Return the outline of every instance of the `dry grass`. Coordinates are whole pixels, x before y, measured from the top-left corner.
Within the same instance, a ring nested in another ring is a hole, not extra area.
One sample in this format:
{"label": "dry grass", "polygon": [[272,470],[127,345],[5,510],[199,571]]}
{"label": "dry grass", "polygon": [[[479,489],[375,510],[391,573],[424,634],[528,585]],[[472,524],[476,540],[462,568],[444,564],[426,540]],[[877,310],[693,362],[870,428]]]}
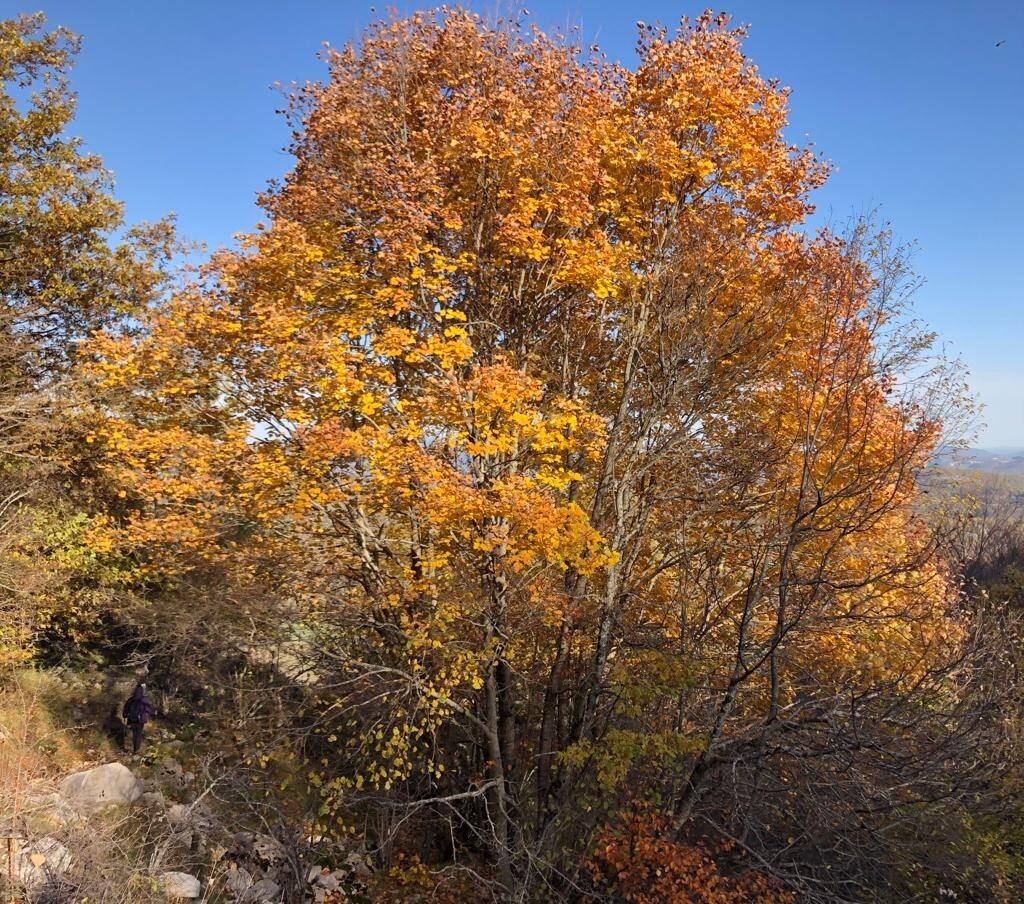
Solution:
{"label": "dry grass", "polygon": [[[63,820],[53,806],[53,794],[62,775],[121,757],[114,740],[102,734],[102,715],[110,696],[103,687],[85,691],[80,683],[69,684],[53,673],[26,670],[11,675],[0,690],[0,862],[0,887],[3,903],[66,904],[85,901],[89,904],[145,904],[164,900],[149,869],[153,850],[167,850],[169,831],[165,821],[141,808],[114,808],[87,821]],[[29,892],[19,886],[15,869],[16,858],[22,846],[30,846],[45,837],[55,839],[72,852],[72,862],[62,881]]]}

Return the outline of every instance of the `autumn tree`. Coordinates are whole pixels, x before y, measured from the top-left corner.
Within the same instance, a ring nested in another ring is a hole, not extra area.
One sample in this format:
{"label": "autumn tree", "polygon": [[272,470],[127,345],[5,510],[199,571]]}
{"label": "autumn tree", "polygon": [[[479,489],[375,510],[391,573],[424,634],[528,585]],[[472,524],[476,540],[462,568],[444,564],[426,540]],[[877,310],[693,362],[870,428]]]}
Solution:
{"label": "autumn tree", "polygon": [[[296,91],[290,109],[295,169],[262,197],[268,220],[235,251],[218,254],[202,280],[144,315],[138,334],[109,329],[90,342],[90,377],[109,405],[94,427],[110,479],[126,489],[125,511],[106,537],[155,575],[201,589],[200,574],[271,590],[313,723],[300,748],[279,736],[278,753],[305,758],[325,829],[357,824],[384,850],[389,834],[417,826],[426,852],[467,864],[486,854],[479,881],[520,896],[581,893],[580,853],[603,824],[640,800],[660,810],[667,846],[700,833],[733,838],[764,867],[810,897],[862,893],[869,845],[946,781],[940,767],[962,711],[952,676],[965,644],[952,587],[915,509],[916,477],[937,441],[956,388],[929,363],[929,338],[905,322],[907,270],[886,234],[809,232],[803,226],[826,166],[785,139],[787,91],[762,77],[740,49],[743,33],[709,14],[669,30],[642,25],[633,70],[561,37],[445,9],[376,23],[358,45],[327,53],[328,80]],[[253,615],[239,593],[239,622]]]}
{"label": "autumn tree", "polygon": [[60,546],[67,552],[76,545],[84,558],[92,554],[76,535],[83,534],[88,521],[84,513],[60,507],[72,495],[68,481],[87,470],[84,433],[74,425],[83,405],[78,385],[71,377],[79,339],[144,307],[158,291],[163,278],[158,264],[165,258],[170,232],[165,223],[155,229],[130,231],[122,244],[112,243],[112,235],[123,226],[121,206],[110,195],[110,178],[99,159],[66,133],[74,114],[75,102],[66,77],[78,44],[74,36],[61,29],[46,32],[40,15],[0,21],[0,587],[0,663],[28,655],[28,643],[41,625],[37,603],[54,612],[41,591],[52,591],[46,577],[60,567],[50,554]]}

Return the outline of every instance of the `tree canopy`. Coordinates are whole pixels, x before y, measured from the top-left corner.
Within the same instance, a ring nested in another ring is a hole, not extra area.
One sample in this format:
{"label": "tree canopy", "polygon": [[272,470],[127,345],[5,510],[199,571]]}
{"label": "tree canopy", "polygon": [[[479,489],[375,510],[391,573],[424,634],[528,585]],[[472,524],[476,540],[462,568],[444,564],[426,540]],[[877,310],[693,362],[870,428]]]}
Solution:
{"label": "tree canopy", "polygon": [[0,237],[20,247],[1,272],[10,334],[35,394],[70,367],[84,400],[75,411],[89,476],[80,541],[105,581],[220,654],[270,647],[295,700],[292,714],[251,727],[253,756],[314,797],[318,832],[350,832],[388,814],[393,838],[417,831],[423,861],[463,863],[474,893],[509,900],[707,901],[866,900],[881,886],[935,888],[911,868],[935,836],[905,833],[906,822],[971,792],[961,765],[991,740],[978,630],[921,499],[920,475],[962,404],[962,384],[908,314],[913,280],[906,252],[885,228],[810,229],[806,222],[828,165],[786,139],[788,91],[759,74],[727,19],[706,14],[672,29],[640,25],[636,67],[623,67],[565,37],[445,8],[376,22],[358,44],[327,52],[328,78],[291,96],[294,169],[261,196],[267,221],[181,286],[165,291],[157,267],[167,228],[119,248],[108,242],[121,217],[98,162],[61,135],[73,108],[62,81],[67,35],[36,36],[36,19],[4,25],[4,80],[47,82],[28,113],[3,97]]}

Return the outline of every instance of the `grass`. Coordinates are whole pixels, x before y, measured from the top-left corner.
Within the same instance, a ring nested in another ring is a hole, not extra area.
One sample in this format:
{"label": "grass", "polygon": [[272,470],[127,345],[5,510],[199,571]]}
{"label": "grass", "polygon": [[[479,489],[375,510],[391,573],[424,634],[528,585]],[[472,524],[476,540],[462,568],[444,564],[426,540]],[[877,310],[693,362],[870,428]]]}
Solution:
{"label": "grass", "polygon": [[116,688],[92,675],[79,676],[25,668],[7,675],[0,689],[0,833],[4,840],[0,861],[3,865],[0,887],[8,886],[1,899],[6,904],[24,901],[15,883],[11,885],[7,851],[16,851],[24,841],[50,835],[72,850],[75,900],[88,900],[90,904],[140,904],[164,900],[145,869],[149,854],[166,828],[141,811],[113,808],[82,823],[63,824],[47,801],[62,776],[105,762],[124,759],[115,734],[105,731]]}

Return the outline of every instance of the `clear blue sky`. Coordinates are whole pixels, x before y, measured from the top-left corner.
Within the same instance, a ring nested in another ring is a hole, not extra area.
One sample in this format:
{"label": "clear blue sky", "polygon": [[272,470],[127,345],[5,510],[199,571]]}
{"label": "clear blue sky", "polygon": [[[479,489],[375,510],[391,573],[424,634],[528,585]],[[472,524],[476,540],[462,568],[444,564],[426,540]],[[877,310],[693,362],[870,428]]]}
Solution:
{"label": "clear blue sky", "polygon": [[[887,0],[736,0],[722,8],[752,28],[747,50],[765,75],[776,76],[793,89],[791,138],[812,141],[838,169],[817,201],[823,214],[839,218],[877,206],[902,237],[918,241],[917,268],[928,281],[918,299],[919,312],[969,364],[972,385],[987,407],[981,445],[1024,447],[1024,359],[1021,336],[1024,273],[1024,0]],[[357,0],[133,0],[0,0],[3,15],[43,8],[52,22],[68,25],[86,39],[73,82],[81,95],[77,130],[113,171],[130,219],[153,219],[174,210],[186,235],[217,247],[257,221],[254,195],[269,178],[287,171],[286,129],[275,111],[281,103],[271,84],[319,78],[324,70],[315,55],[324,40],[338,46],[353,38],[373,16],[370,3]],[[682,14],[697,14],[705,4],[659,0],[525,0],[532,19],[543,27],[579,23],[586,39],[597,39],[613,58],[631,61],[636,19],[674,24]],[[471,3],[483,13],[503,8],[492,0]]]}

